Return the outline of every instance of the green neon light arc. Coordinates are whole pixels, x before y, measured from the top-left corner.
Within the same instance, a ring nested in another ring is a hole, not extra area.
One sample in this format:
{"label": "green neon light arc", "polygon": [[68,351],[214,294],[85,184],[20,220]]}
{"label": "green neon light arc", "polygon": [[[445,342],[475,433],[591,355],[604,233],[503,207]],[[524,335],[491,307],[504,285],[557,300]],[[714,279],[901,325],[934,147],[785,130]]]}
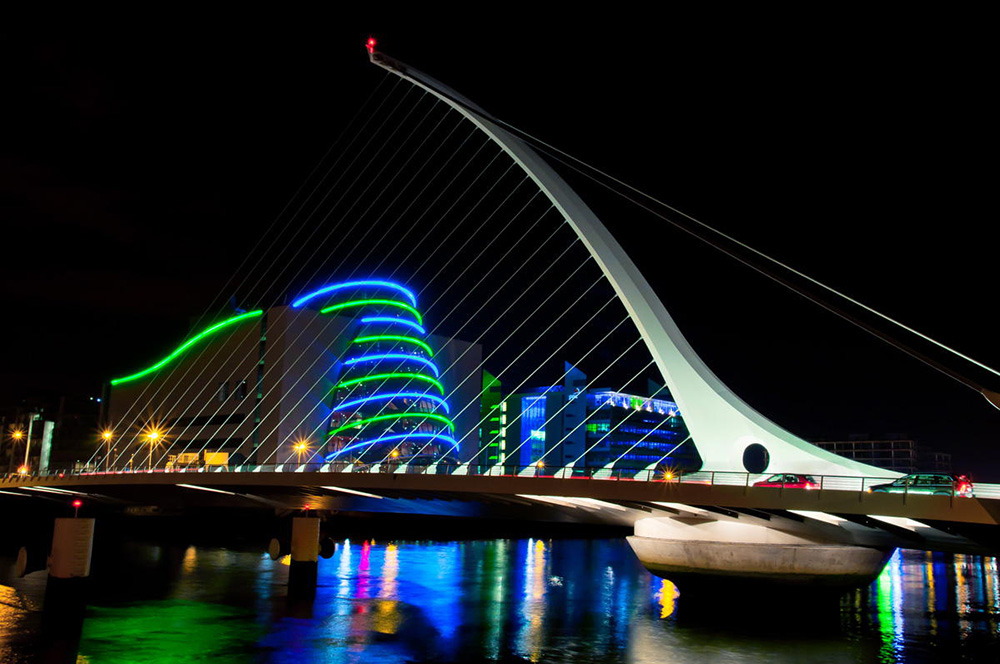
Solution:
{"label": "green neon light arc", "polygon": [[417,373],[384,373],[352,379],[340,383],[333,389],[337,389],[372,381],[395,379],[420,380],[427,382],[435,386],[443,396],[445,392],[443,385],[437,380],[428,376]]}
{"label": "green neon light arc", "polygon": [[409,336],[399,335],[373,335],[371,336],[365,336],[356,338],[352,343],[378,342],[381,341],[392,341],[404,343],[410,343],[418,346],[425,350],[433,358],[433,350],[427,343]]}
{"label": "green neon light arc", "polygon": [[334,430],[327,435],[332,437],[342,431],[353,429],[363,428],[371,423],[396,419],[413,418],[419,418],[437,420],[447,425],[452,432],[454,432],[455,426],[448,417],[431,413],[421,413],[403,412],[376,416],[349,423]]}
{"label": "green neon light arc", "polygon": [[348,308],[375,305],[385,305],[399,307],[411,313],[415,316],[417,322],[422,325],[422,319],[421,314],[413,307],[400,301],[385,299],[367,299],[363,300],[356,300],[334,305],[321,309],[319,313],[324,314],[342,310]]}
{"label": "green neon light arc", "polygon": [[263,310],[255,310],[222,321],[213,325],[187,340],[165,358],[156,364],[144,370],[126,377],[111,380],[109,384],[116,385],[135,380],[153,372],[161,368],[177,357],[194,344],[221,329],[247,319],[259,317],[263,314]]}

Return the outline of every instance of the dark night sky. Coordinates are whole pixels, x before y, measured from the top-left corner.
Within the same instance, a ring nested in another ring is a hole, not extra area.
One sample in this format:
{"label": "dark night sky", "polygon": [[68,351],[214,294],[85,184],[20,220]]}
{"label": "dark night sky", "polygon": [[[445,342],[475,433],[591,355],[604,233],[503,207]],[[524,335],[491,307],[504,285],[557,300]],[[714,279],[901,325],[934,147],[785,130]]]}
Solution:
{"label": "dark night sky", "polygon": [[[0,394],[6,403],[42,392],[89,393],[103,380],[141,365],[185,336],[192,318],[208,309],[238,265],[378,81],[360,46],[371,31],[386,52],[444,81],[496,115],[991,366],[1000,366],[994,331],[995,218],[987,180],[997,144],[991,86],[996,72],[982,16],[755,12],[574,17],[572,27],[506,5],[493,27],[401,13],[169,17],[122,26],[92,17],[71,29],[2,27],[5,140],[0,141],[0,218],[3,222]],[[956,457],[956,469],[1000,478],[1000,414],[974,393],[593,186],[579,189],[631,253],[704,360],[743,398],[779,424],[806,437],[839,437],[855,432],[907,432]],[[1000,379],[969,369],[969,375],[1000,391]]]}

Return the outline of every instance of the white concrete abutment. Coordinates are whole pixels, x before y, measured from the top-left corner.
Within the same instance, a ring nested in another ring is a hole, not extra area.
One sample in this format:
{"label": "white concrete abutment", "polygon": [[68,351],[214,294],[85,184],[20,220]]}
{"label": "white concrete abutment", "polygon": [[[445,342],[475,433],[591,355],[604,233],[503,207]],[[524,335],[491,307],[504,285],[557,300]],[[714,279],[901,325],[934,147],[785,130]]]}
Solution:
{"label": "white concrete abutment", "polygon": [[755,524],[680,517],[651,517],[636,521],[634,535],[627,539],[642,564],[653,574],[673,581],[683,590],[685,584],[708,583],[773,583],[844,589],[866,585],[878,576],[891,554],[891,550],[814,539]]}

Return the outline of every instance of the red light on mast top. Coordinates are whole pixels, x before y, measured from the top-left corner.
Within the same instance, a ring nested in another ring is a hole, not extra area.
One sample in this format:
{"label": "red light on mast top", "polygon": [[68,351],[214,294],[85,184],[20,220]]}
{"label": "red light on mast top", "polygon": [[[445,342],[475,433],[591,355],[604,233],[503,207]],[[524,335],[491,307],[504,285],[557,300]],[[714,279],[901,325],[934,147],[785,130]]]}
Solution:
{"label": "red light on mast top", "polygon": [[369,37],[366,42],[365,45],[370,55],[373,54],[377,44],[375,37]]}

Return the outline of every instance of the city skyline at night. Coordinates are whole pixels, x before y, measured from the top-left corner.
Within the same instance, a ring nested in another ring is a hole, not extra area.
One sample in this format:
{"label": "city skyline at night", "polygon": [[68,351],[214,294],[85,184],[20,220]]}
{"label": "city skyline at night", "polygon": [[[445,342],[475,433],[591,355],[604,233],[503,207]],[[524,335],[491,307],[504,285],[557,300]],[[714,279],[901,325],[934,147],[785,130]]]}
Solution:
{"label": "city skyline at night", "polygon": [[[390,22],[366,27],[342,25],[320,39],[259,41],[192,28],[187,48],[169,49],[167,32],[95,41],[57,32],[27,39],[13,112],[23,130],[5,151],[3,165],[18,193],[4,205],[12,236],[4,288],[14,323],[5,326],[4,398],[7,402],[45,392],[84,394],[150,359],[151,348],[166,348],[193,329],[192,309],[220,311],[232,295],[240,306],[275,299],[225,290],[228,282],[267,234],[269,224],[376,83],[360,45],[371,31],[388,49],[466,93],[493,114],[992,366],[997,362],[985,314],[990,248],[982,234],[983,184],[971,158],[981,143],[976,59],[971,52],[915,49],[917,37],[882,38],[880,19],[854,31],[853,49],[843,48],[833,29],[806,37],[725,25],[713,36],[703,23],[680,15],[666,32],[622,20],[620,28],[534,33],[527,51],[499,31],[458,39],[445,25],[402,31]],[[980,397],[586,181],[574,182],[630,253],[710,368],[759,411],[806,438],[835,438],[861,432],[904,432],[954,456],[956,469],[998,473],[993,445],[999,414]]]}

